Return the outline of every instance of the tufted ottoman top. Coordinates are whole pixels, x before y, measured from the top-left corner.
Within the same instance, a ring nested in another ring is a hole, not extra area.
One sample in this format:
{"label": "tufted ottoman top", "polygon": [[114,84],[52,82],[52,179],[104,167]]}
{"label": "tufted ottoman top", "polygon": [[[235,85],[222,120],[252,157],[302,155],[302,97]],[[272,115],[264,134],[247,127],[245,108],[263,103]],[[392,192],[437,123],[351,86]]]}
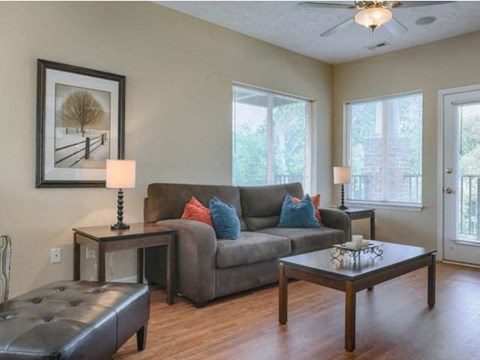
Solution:
{"label": "tufted ottoman top", "polygon": [[0,358],[11,359],[108,359],[131,336],[141,327],[147,323],[149,315],[149,291],[147,286],[139,284],[113,283],[103,283],[84,281],[58,281],[36,289],[8,301],[0,305]]}

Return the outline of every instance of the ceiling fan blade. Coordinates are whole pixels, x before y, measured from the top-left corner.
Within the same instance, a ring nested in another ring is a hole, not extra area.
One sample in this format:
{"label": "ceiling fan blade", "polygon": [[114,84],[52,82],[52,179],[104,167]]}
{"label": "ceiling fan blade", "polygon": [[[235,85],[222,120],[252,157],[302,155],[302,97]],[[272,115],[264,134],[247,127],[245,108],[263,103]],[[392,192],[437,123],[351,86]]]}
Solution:
{"label": "ceiling fan blade", "polygon": [[338,31],[342,30],[347,27],[351,24],[354,23],[354,19],[355,18],[351,17],[339,24],[320,34],[321,37],[327,37]]}
{"label": "ceiling fan blade", "polygon": [[392,2],[385,1],[383,7],[390,8],[403,8],[418,7],[436,5],[442,5],[456,2],[454,1],[390,1]]}
{"label": "ceiling fan blade", "polygon": [[389,32],[396,36],[399,36],[407,32],[408,30],[405,26],[394,17],[391,20],[384,24],[383,25]]}
{"label": "ceiling fan blade", "polygon": [[310,2],[306,1],[308,2],[300,2],[299,1],[298,6],[302,7],[321,8],[334,8],[351,9],[355,9],[356,7],[354,3],[354,2],[323,2]]}

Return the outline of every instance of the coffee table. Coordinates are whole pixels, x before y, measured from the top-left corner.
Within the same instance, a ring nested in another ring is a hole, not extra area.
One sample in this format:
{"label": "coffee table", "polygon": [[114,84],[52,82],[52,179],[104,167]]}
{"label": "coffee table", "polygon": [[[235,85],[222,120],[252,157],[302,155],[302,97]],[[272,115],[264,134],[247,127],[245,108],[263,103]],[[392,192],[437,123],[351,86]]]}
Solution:
{"label": "coffee table", "polygon": [[343,256],[332,257],[333,248],[286,257],[279,259],[279,324],[287,324],[288,294],[288,279],[293,278],[307,281],[345,292],[345,349],[352,352],[355,348],[356,300],[356,292],[366,289],[370,289],[376,285],[399,276],[426,266],[428,267],[428,306],[433,307],[435,303],[435,271],[436,251],[419,247],[375,241],[370,242],[384,252],[379,256],[373,253],[360,253],[353,257],[347,251]]}

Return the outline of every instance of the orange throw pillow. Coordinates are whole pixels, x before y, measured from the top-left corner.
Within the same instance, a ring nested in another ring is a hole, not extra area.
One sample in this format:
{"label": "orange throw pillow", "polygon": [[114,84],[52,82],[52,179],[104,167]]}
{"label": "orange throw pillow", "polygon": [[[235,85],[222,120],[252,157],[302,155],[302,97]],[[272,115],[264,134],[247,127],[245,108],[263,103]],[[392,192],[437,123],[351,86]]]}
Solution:
{"label": "orange throw pillow", "polygon": [[211,217],[210,210],[201,203],[193,196],[190,200],[185,206],[181,219],[191,220],[196,221],[202,222],[208,225],[213,227],[213,225]]}
{"label": "orange throw pillow", "polygon": [[[319,194],[317,194],[310,197],[314,206],[315,216],[317,219],[320,225],[323,225],[319,209],[320,207],[320,203],[321,195]],[[302,200],[296,197],[293,197],[293,202],[294,200],[295,204],[299,204],[301,201]]]}

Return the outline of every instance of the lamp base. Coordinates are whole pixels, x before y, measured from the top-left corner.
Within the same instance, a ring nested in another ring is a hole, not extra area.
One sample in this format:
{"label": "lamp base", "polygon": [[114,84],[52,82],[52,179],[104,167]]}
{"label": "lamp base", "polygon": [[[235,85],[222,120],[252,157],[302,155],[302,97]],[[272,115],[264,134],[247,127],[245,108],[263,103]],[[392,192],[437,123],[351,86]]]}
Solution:
{"label": "lamp base", "polygon": [[344,201],[345,198],[344,193],[344,184],[342,184],[341,189],[341,205],[337,207],[339,208],[337,209],[344,210],[349,209],[347,208],[349,207],[345,206]]}
{"label": "lamp base", "polygon": [[111,230],[125,230],[130,228],[130,225],[123,223],[117,223],[113,225],[111,225]]}
{"label": "lamp base", "polygon": [[111,230],[125,230],[130,228],[130,226],[129,225],[124,223],[123,220],[123,189],[119,189],[118,191],[117,200],[117,223],[111,226]]}

